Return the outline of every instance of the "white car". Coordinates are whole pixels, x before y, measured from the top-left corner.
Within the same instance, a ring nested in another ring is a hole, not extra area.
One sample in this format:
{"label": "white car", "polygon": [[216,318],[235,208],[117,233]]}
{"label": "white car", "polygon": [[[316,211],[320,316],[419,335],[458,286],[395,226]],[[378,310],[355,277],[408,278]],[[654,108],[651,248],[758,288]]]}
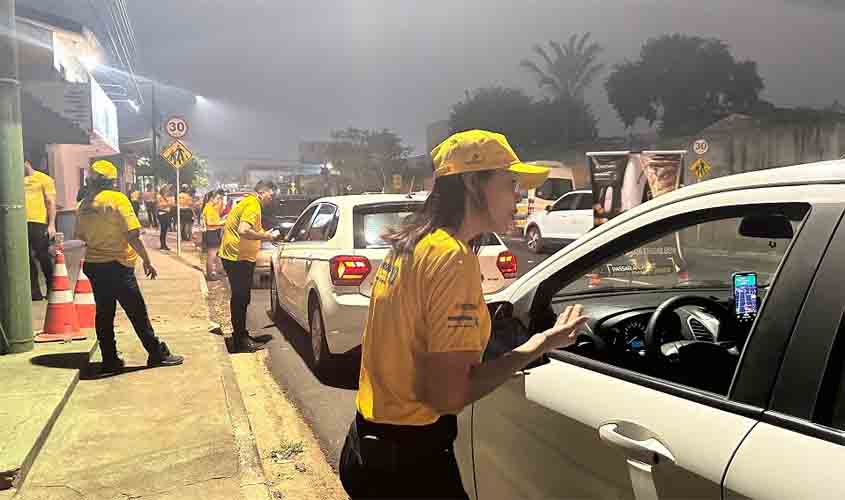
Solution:
{"label": "white car", "polygon": [[548,329],[566,306],[581,303],[590,319],[570,347],[551,353],[460,414],[456,449],[466,489],[474,500],[538,498],[753,498],[758,499],[845,498],[845,394],[845,288],[841,282],[845,263],[845,160],[753,172],[699,183],[649,201],[600,226],[534,268],[507,289],[487,299],[493,318],[492,338],[484,357],[494,359],[536,333]]}
{"label": "white car", "polygon": [[535,253],[539,253],[548,248],[568,245],[579,238],[593,228],[594,222],[592,207],[593,201],[592,191],[587,190],[575,190],[564,195],[543,210],[532,213],[527,220],[525,227],[525,239],[528,247]]}
{"label": "white car", "polygon": [[[274,317],[281,309],[310,333],[315,371],[321,370],[332,353],[343,353],[360,345],[375,272],[389,251],[381,236],[387,227],[397,225],[406,217],[422,208],[426,196],[388,194],[325,197],[312,203],[298,219],[285,240],[271,256],[271,310]],[[486,234],[479,253],[482,271],[484,293],[491,293],[501,290],[515,280],[518,270],[517,259],[496,234]]]}

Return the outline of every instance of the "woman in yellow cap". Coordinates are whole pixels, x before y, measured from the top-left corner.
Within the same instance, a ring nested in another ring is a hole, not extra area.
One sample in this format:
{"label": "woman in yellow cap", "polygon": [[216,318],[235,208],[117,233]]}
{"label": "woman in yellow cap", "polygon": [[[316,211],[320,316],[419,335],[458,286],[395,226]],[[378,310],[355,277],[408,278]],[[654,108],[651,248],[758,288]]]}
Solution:
{"label": "woman in yellow cap", "polygon": [[362,345],[362,360],[356,404],[357,410],[341,454],[340,477],[350,498],[466,498],[452,447],[457,434],[457,413],[507,381],[515,373],[550,350],[566,347],[575,341],[575,330],[585,321],[580,306],[568,307],[552,329],[535,335],[524,344],[504,356],[488,361],[481,360],[491,333],[491,320],[483,295],[476,240],[482,233],[505,231],[511,221],[520,190],[539,186],[549,174],[546,168],[522,164],[502,134],[476,130],[454,134],[432,151],[436,182],[422,210],[403,227],[389,232],[385,237],[393,249],[376,273]]}
{"label": "woman in yellow cap", "polygon": [[135,276],[135,267],[140,256],[145,274],[152,279],[158,277],[140,237],[140,222],[127,196],[114,188],[118,169],[110,162],[101,159],[92,165],[88,193],[80,203],[76,228],[76,237],[87,244],[84,271],[91,281],[96,305],[96,332],[103,360],[101,367],[101,374],[113,374],[121,371],[125,364],[118,356],[114,328],[116,308],[118,302],[126,313],[143,345],[148,352],[148,367],[182,365],[183,357],[172,354],[166,344],[157,337],[150,322],[146,305]]}

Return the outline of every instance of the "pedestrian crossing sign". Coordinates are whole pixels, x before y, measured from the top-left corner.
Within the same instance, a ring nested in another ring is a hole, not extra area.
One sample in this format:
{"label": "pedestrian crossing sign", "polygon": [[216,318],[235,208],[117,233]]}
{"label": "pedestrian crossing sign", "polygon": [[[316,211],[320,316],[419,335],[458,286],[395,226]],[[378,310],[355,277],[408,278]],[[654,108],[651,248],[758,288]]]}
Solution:
{"label": "pedestrian crossing sign", "polygon": [[698,158],[690,167],[690,169],[695,175],[699,180],[707,176],[710,172],[712,168],[710,164],[702,158]]}
{"label": "pedestrian crossing sign", "polygon": [[193,154],[187,146],[178,140],[174,140],[170,145],[161,152],[161,156],[172,166],[176,169],[180,169],[182,167],[193,158]]}

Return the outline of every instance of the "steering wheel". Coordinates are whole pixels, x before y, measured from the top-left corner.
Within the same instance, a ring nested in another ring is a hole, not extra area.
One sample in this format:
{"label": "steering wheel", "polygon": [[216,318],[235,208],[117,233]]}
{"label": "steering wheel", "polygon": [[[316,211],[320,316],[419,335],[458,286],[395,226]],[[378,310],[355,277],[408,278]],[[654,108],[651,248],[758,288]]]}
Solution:
{"label": "steering wheel", "polygon": [[673,297],[663,302],[652,314],[645,333],[644,342],[647,355],[654,358],[659,357],[661,351],[662,339],[658,338],[657,331],[658,326],[667,314],[679,308],[687,306],[696,306],[701,307],[711,313],[718,319],[720,326],[720,331],[736,331],[735,319],[729,310],[714,300],[706,297],[687,295]]}

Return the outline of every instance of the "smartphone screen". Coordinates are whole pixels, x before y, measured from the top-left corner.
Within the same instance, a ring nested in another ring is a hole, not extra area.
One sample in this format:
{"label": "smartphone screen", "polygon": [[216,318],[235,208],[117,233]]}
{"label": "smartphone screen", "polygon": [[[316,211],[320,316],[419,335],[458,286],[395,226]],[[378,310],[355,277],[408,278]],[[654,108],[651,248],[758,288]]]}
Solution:
{"label": "smartphone screen", "polygon": [[752,272],[750,273],[737,273],[733,275],[733,293],[735,312],[737,319],[741,321],[751,321],[756,318],[758,310],[758,293],[757,274]]}

